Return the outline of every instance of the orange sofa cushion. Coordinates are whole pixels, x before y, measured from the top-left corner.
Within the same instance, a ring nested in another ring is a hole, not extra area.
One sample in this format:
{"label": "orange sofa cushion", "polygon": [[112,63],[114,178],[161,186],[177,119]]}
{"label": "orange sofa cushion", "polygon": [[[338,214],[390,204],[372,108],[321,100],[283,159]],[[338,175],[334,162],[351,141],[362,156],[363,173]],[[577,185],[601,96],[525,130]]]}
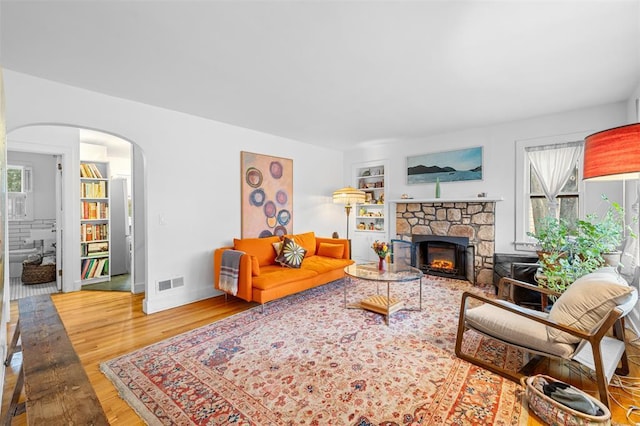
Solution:
{"label": "orange sofa cushion", "polygon": [[353,263],[353,261],[349,259],[338,259],[320,256],[312,256],[305,259],[301,266],[301,269],[313,271],[319,274],[330,272],[337,269],[341,269]]}
{"label": "orange sofa cushion", "polygon": [[320,243],[318,248],[317,255],[321,256],[334,258],[338,259],[343,258],[344,252],[344,245],[340,244]]}
{"label": "orange sofa cushion", "polygon": [[307,233],[291,235],[287,235],[283,236],[291,239],[306,250],[306,256],[312,256],[316,254],[316,238],[314,232],[309,232]]}
{"label": "orange sofa cushion", "polygon": [[252,278],[252,284],[253,288],[264,290],[276,287],[285,284],[314,277],[318,274],[312,270],[298,269],[293,269],[276,265],[262,267],[260,276]]}
{"label": "orange sofa cushion", "polygon": [[245,252],[247,254],[257,257],[259,266],[265,266],[273,264],[275,261],[275,255],[273,245],[274,242],[280,241],[280,238],[276,236],[261,238],[254,238],[234,239],[234,249]]}

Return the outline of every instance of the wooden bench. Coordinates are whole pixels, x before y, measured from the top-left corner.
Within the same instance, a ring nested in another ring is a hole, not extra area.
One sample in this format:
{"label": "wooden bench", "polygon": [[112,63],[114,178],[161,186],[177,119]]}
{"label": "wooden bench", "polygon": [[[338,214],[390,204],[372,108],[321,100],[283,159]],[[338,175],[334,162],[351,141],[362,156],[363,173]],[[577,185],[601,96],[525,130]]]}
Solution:
{"label": "wooden bench", "polygon": [[[10,425],[13,417],[26,411],[27,423],[31,425],[53,424],[96,425],[108,425],[109,423],[95,392],[66,332],[66,331],[49,294],[19,299],[19,319],[5,365],[9,362],[17,347],[18,337],[21,337],[22,363],[8,412],[6,413],[5,424]],[[25,402],[18,403],[23,387],[25,392]]]}

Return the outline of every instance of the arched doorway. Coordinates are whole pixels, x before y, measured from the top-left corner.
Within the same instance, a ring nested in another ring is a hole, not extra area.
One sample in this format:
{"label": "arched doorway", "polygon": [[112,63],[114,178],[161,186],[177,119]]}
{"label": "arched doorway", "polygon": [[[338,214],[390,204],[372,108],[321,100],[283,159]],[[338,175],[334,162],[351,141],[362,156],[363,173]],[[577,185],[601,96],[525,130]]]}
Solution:
{"label": "arched doorway", "polygon": [[[106,132],[69,125],[34,124],[14,129],[7,134],[7,151],[38,154],[49,154],[59,157],[60,180],[56,184],[57,201],[55,222],[58,248],[57,257],[58,269],[63,269],[60,289],[65,292],[80,290],[83,283],[81,272],[83,249],[81,243],[80,209],[81,201],[79,168],[81,157],[86,157],[92,150],[94,156],[101,154],[108,164],[112,159],[115,172],[112,176],[126,179],[126,193],[131,195],[125,198],[126,210],[130,216],[127,220],[126,229],[128,233],[126,243],[130,251],[128,267],[131,273],[130,290],[136,293],[145,292],[147,271],[146,252],[145,193],[145,162],[143,152],[135,143],[120,136]],[[122,159],[126,150],[129,164]]]}

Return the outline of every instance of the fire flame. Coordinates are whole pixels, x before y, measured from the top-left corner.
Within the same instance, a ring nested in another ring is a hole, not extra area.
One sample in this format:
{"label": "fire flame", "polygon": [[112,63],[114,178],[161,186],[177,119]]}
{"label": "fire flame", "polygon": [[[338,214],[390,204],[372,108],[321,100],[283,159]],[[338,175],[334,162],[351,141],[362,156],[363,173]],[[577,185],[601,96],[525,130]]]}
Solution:
{"label": "fire flame", "polygon": [[431,262],[431,267],[441,269],[453,269],[454,265],[452,261],[444,260],[435,260]]}

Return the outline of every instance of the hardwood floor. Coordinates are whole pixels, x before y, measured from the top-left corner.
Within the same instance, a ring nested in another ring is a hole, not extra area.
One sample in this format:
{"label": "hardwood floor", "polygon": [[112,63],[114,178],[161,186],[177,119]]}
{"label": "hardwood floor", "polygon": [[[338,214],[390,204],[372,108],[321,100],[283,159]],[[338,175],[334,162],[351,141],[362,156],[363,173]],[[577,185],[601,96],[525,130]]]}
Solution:
{"label": "hardwood floor", "polygon": [[[99,369],[99,363],[104,361],[234,314],[256,305],[231,298],[226,302],[222,296],[146,316],[142,311],[143,295],[133,295],[123,292],[82,291],[73,293],[57,294],[52,297],[76,351],[85,369],[111,424],[116,425],[140,425],[144,424],[130,407],[119,397],[115,388]],[[595,389],[595,385],[574,369],[555,361],[546,361],[538,367],[538,372],[547,374],[569,382],[584,389]],[[7,369],[3,395],[2,410],[3,416],[9,403],[22,358],[19,353],[14,356],[11,365]],[[639,393],[628,395],[614,389],[614,395],[627,408],[630,404],[639,405],[640,401]],[[625,409],[615,406],[612,409],[614,423],[627,424]],[[17,302],[11,302],[11,322],[9,326],[9,338],[13,335],[17,314]],[[632,361],[630,376],[640,377],[640,367]],[[13,425],[26,425],[26,415],[14,417]],[[640,352],[637,347],[631,347],[629,353],[636,356],[635,363]],[[535,418],[531,418],[528,425],[541,425]],[[631,420],[640,421],[640,416],[634,415]]]}

